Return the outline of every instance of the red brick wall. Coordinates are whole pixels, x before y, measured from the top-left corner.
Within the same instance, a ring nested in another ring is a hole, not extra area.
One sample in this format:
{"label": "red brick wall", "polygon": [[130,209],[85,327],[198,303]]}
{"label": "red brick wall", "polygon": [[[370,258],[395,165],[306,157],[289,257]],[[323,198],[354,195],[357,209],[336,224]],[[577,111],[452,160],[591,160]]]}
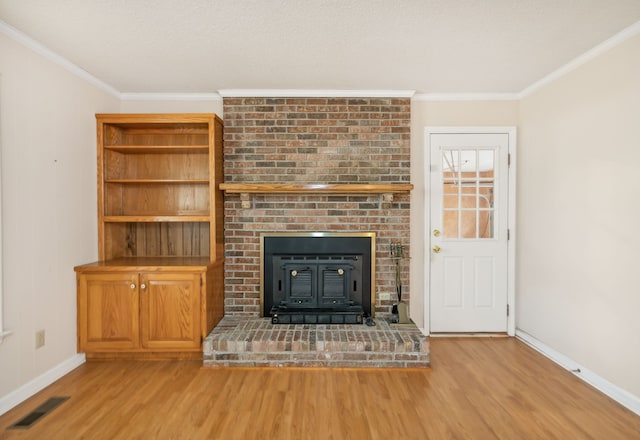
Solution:
{"label": "red brick wall", "polygon": [[[225,182],[294,183],[410,183],[410,98],[224,98]],[[390,243],[403,243],[409,255],[409,224],[410,204],[408,195],[395,195],[392,202],[381,201],[380,195],[252,195],[253,208],[242,209],[239,195],[229,194],[225,200],[225,314],[240,316],[257,316],[260,312],[259,234],[263,232],[292,231],[372,231],[377,233],[376,268],[376,296],[381,292],[391,292],[391,301],[376,300],[376,314],[389,313],[392,303],[396,301],[394,264],[389,255]],[[402,261],[403,300],[409,301],[409,261]]]}

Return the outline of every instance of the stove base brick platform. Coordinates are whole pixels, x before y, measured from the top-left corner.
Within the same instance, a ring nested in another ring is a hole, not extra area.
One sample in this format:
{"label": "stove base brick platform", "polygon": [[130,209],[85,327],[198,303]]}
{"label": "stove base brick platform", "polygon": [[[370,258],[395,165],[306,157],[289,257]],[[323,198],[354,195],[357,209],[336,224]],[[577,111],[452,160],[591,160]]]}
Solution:
{"label": "stove base brick platform", "polygon": [[203,346],[203,367],[327,367],[350,368],[426,368],[430,367],[428,337],[424,336],[415,325],[392,324],[382,319],[376,321],[376,326],[356,325],[327,325],[285,324],[273,325],[269,318],[234,317],[226,316],[214,329],[205,340]]}

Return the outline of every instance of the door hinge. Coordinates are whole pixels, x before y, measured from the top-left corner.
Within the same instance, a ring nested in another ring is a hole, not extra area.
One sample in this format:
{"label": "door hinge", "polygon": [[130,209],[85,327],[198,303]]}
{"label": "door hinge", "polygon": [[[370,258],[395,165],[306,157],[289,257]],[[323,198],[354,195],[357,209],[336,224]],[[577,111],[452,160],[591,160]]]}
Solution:
{"label": "door hinge", "polygon": [[508,167],[512,166],[511,165],[511,155],[512,154],[508,153]]}
{"label": "door hinge", "polygon": [[203,286],[204,282],[203,283],[203,278],[201,275],[200,280],[200,286]]}
{"label": "door hinge", "polygon": [[506,306],[507,318],[510,314],[510,308],[508,303]]}
{"label": "door hinge", "polygon": [[509,242],[510,238],[510,229],[508,229],[507,232],[507,239]]}

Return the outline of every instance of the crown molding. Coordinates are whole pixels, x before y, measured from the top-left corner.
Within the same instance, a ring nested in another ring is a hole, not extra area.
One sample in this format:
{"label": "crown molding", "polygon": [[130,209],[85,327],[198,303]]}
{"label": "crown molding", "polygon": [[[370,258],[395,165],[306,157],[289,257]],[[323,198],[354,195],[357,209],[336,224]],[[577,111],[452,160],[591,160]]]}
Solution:
{"label": "crown molding", "polygon": [[120,92],[110,85],[102,81],[70,61],[54,52],[42,44],[1,20],[0,21],[0,33],[30,49],[52,62],[60,66],[71,73],[111,95],[117,98],[121,96]]}
{"label": "crown molding", "polygon": [[464,94],[448,93],[416,93],[411,100],[415,101],[515,101],[519,99],[519,95],[516,93],[468,93]]}
{"label": "crown molding", "polygon": [[218,93],[150,93],[124,92],[120,94],[121,100],[126,101],[222,101],[222,96]]}
{"label": "crown molding", "polygon": [[223,98],[238,97],[294,97],[307,98],[311,97],[326,98],[368,98],[375,97],[406,98],[410,98],[414,95],[415,91],[411,90],[343,90],[321,89],[222,89],[218,91]]}
{"label": "crown molding", "polygon": [[524,98],[530,95],[536,91],[567,74],[609,50],[619,45],[640,33],[640,21],[639,21],[630,26],[581,55],[574,59],[568,63],[527,87],[518,94],[518,99]]}

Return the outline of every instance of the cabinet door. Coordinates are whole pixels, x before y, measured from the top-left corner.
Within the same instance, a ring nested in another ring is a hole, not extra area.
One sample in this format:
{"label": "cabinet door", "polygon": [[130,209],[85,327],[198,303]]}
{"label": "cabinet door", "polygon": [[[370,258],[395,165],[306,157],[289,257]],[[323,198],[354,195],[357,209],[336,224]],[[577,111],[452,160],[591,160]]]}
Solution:
{"label": "cabinet door", "polygon": [[78,305],[78,331],[80,342],[79,347],[81,351],[134,349],[140,347],[139,326],[139,313],[138,276],[134,273],[104,273],[102,274],[83,274],[79,276]]}
{"label": "cabinet door", "polygon": [[140,291],[142,344],[143,348],[164,349],[187,349],[200,347],[200,273],[142,273],[141,278]]}

